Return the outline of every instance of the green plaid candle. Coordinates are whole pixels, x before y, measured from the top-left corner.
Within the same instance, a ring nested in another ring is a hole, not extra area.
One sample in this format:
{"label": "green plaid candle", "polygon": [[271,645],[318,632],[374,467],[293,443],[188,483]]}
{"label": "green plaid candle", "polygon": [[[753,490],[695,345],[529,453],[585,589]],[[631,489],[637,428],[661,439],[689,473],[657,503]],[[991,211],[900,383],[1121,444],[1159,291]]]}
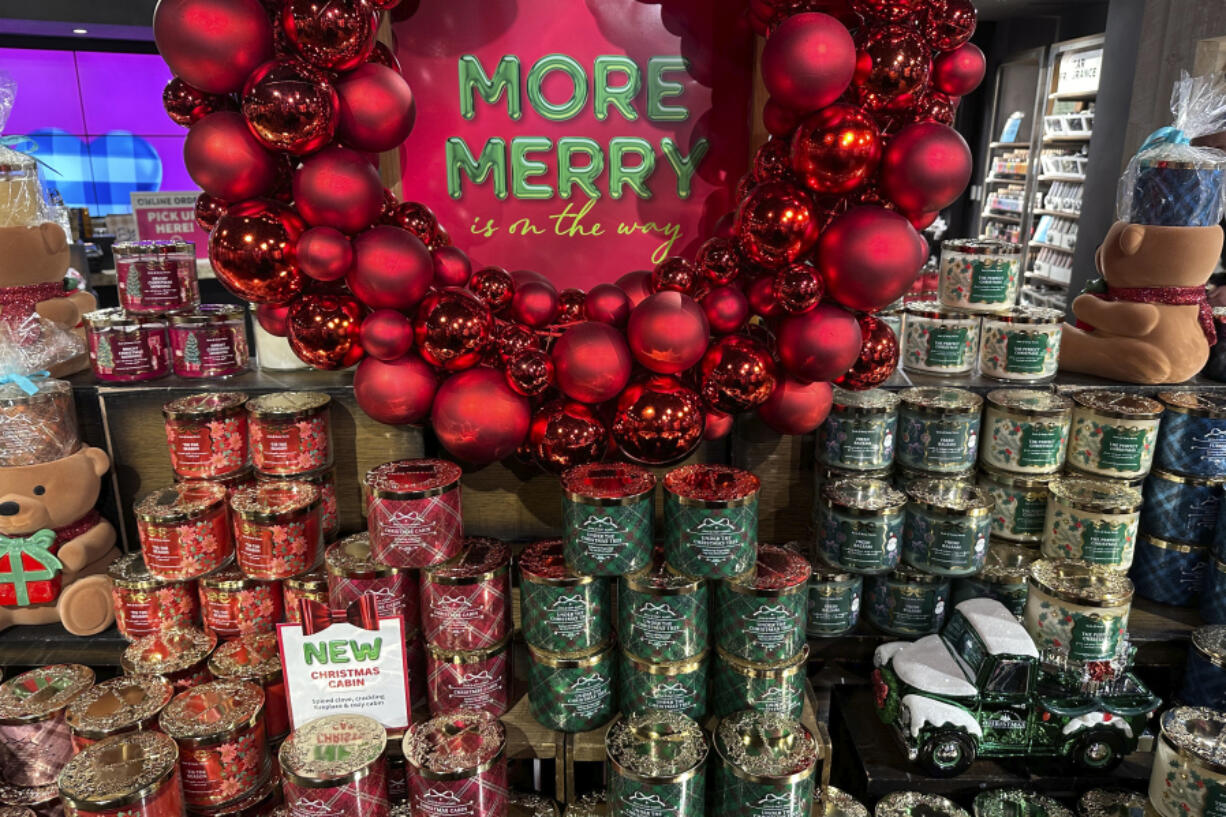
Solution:
{"label": "green plaid candle", "polygon": [[623,651],[621,658],[619,692],[620,706],[624,713],[638,713],[656,710],[681,713],[698,720],[707,713],[707,656],[705,652],[690,660],[665,664],[655,664]]}
{"label": "green plaid candle", "polygon": [[657,559],[653,564],[634,574],[621,577],[618,594],[618,633],[623,647],[627,652],[656,663],[676,662],[692,658],[707,649],[709,637],[708,592],[703,581],[680,576],[669,570],[663,559]]}
{"label": "green plaid candle", "polygon": [[612,616],[609,579],[603,577],[579,576],[572,572],[564,560],[562,542],[556,539],[539,541],[528,546],[519,559],[522,629],[524,637],[530,647],[553,654],[589,652],[609,641],[612,631]]}
{"label": "green plaid candle", "polygon": [[530,648],[529,685],[529,708],[537,721],[548,728],[564,732],[583,732],[605,724],[616,714],[617,708],[615,692],[616,672],[616,651],[610,643],[593,654],[552,656]]}
{"label": "green plaid candle", "polygon": [[643,467],[625,463],[596,463],[574,467],[562,473],[565,562],[580,576],[618,576],[640,569],[650,560],[653,536],[655,477]]}
{"label": "green plaid candle", "polygon": [[752,566],[756,553],[759,479],[751,473],[731,466],[715,465],[689,465],[674,470],[665,477],[665,554],[669,563],[686,575],[707,579],[731,578],[743,574]]}
{"label": "green plaid candle", "polygon": [[771,663],[758,663],[741,660],[718,648],[711,672],[712,680],[710,699],[710,713],[720,717],[743,710],[752,710],[779,714],[798,719],[804,706],[804,671],[809,652],[807,643],[797,654],[783,661]]}
{"label": "green plaid candle", "polygon": [[713,740],[719,760],[714,770],[711,791],[714,801],[721,804],[720,814],[729,817],[809,817],[813,807],[815,769],[819,753],[816,739],[805,727],[794,719],[771,713],[744,711],[725,717],[716,729]]}
{"label": "green plaid candle", "polygon": [[782,660],[796,654],[805,643],[805,625],[807,602],[807,583],[811,570],[808,560],[797,552],[783,547],[767,545],[760,548],[753,575],[720,582],[715,584],[715,609],[720,612],[715,621],[716,641],[720,648],[748,661],[765,662]]}
{"label": "green plaid candle", "polygon": [[707,743],[700,726],[691,719],[679,713],[667,712],[650,712],[639,715],[624,716],[611,726],[606,736],[606,753],[610,762],[609,813],[626,817],[705,817],[705,803]]}

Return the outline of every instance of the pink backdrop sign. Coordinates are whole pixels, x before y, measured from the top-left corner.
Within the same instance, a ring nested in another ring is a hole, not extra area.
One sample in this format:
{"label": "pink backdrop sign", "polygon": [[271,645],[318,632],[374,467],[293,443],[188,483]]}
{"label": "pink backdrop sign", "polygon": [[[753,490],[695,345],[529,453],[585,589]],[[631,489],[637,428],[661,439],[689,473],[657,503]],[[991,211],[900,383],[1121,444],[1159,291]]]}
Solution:
{"label": "pink backdrop sign", "polygon": [[403,198],[427,203],[475,264],[541,271],[559,286],[588,287],[652,265],[667,255],[691,253],[731,204],[733,187],[746,168],[752,46],[741,3],[715,0],[429,0],[395,24],[398,54],[417,101],[417,124],[401,150]]}
{"label": "pink backdrop sign", "polygon": [[131,201],[139,240],[179,240],[195,242],[196,256],[200,258],[208,258],[208,233],[201,229],[195,219],[195,203],[199,191],[183,192],[131,193]]}

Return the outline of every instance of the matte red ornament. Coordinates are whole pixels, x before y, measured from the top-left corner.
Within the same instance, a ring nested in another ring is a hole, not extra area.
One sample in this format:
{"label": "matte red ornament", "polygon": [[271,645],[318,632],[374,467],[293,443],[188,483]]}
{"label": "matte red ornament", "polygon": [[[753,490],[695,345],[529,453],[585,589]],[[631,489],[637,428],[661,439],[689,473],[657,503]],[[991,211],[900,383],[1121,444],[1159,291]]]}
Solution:
{"label": "matte red ornament", "polygon": [[923,30],[925,37],[933,48],[940,51],[951,51],[969,41],[975,30],[977,22],[977,13],[972,0],[927,0],[927,13]]}
{"label": "matte red ornament", "polygon": [[968,184],[972,171],[972,156],[968,144],[956,130],[940,123],[927,121],[911,124],[901,129],[890,141],[883,154],[880,175],[882,192],[906,213],[922,213],[940,210],[956,201]]}
{"label": "matte red ornament", "polygon": [[703,309],[689,296],[674,292],[662,292],[650,296],[632,310],[628,321],[626,334],[630,349],[640,364],[654,372],[669,374],[679,373],[698,363],[707,348],[709,337],[709,326]]}
{"label": "matte red ornament", "polygon": [[754,279],[745,290],[745,294],[752,312],[764,318],[771,318],[784,314],[774,294],[773,275],[767,274]]}
{"label": "matte red ornament", "polygon": [[407,82],[398,71],[372,63],[365,63],[339,79],[336,84],[340,102],[337,134],[344,144],[354,149],[373,153],[395,149],[409,136],[415,121],[416,109],[413,94]]}
{"label": "matte red ornament", "polygon": [[823,234],[817,248],[817,267],[825,280],[827,296],[853,310],[871,312],[893,303],[907,291],[927,258],[926,248],[919,235],[906,218],[896,213],[877,206],[858,206],[834,220]]}
{"label": "matte red ornament", "polygon": [[584,306],[584,315],[587,319],[609,324],[615,327],[621,327],[626,323],[630,312],[630,301],[624,290],[613,284],[597,284],[586,294]]}
{"label": "matte red ornament", "polygon": [[790,378],[783,378],[767,401],[758,408],[758,415],[771,429],[780,434],[791,435],[800,435],[814,432],[828,416],[832,402],[832,389],[829,383],[823,382],[802,383]]}
{"label": "matte red ornament", "polygon": [[531,417],[529,401],[511,389],[501,371],[486,367],[475,367],[451,376],[438,388],[431,411],[431,423],[436,436],[448,452],[458,460],[478,465],[485,464],[508,457],[517,450],[527,434]]}
{"label": "matte red ornament", "polygon": [[233,110],[237,107],[233,99],[228,95],[207,93],[189,85],[179,77],[174,77],[166,85],[163,92],[163,105],[170,119],[179,125],[187,127],[209,114],[225,110]]}
{"label": "matte red ornament", "polygon": [[295,298],[302,290],[303,278],[296,264],[296,246],[305,225],[292,209],[275,201],[256,199],[238,203],[227,210],[209,235],[209,258],[218,280],[231,292],[249,302],[283,304]]}
{"label": "matte red ornament", "polygon": [[794,263],[774,274],[772,281],[772,293],[775,300],[785,312],[797,314],[809,311],[817,305],[824,293],[824,284],[819,273],[810,265],[802,263]]}
{"label": "matte red ornament", "polygon": [[631,310],[653,293],[650,281],[651,271],[640,270],[629,272],[616,279],[615,284],[625,292],[630,301]]}
{"label": "matte red ornament", "polygon": [[397,205],[388,216],[388,222],[408,231],[429,247],[436,242],[440,227],[437,216],[427,205],[417,202],[404,202]]}
{"label": "matte red ornament", "polygon": [[812,203],[799,188],[787,183],[775,182],[759,185],[742,201],[737,213],[736,228],[741,251],[752,261],[770,268],[777,268],[794,261],[813,246],[819,233]]}
{"label": "matte red ornament", "polygon": [[435,370],[412,352],[402,357],[386,362],[369,356],[360,362],[354,374],[353,385],[355,400],[364,413],[377,422],[392,425],[419,424],[428,417],[438,385],[438,376]]}
{"label": "matte red ornament", "polygon": [[848,88],[855,70],[855,45],[846,27],[835,18],[822,13],[802,13],[788,18],[773,31],[763,47],[761,59],[762,79],[773,100],[796,111],[816,110],[833,102]]}
{"label": "matte red ornament", "polygon": [[241,114],[231,111],[221,111],[204,117],[192,125],[184,142],[184,162],[189,175],[204,191],[225,201],[240,201],[261,196],[272,190],[278,178],[279,158],[269,151],[253,136]]}
{"label": "matte red ornament", "polygon": [[900,22],[911,19],[915,19],[929,0],[852,0],[853,9],[868,21],[879,21]]}
{"label": "matte red ornament", "polygon": [[559,310],[554,322],[559,325],[569,325],[584,320],[584,309],[586,294],[579,288],[565,288],[558,293]]}
{"label": "matte red ornament", "polygon": [[666,258],[655,266],[651,274],[651,285],[654,292],[669,291],[678,292],[689,295],[696,289],[699,279],[698,269],[690,262],[684,258],[674,256]]}
{"label": "matte red ornament", "polygon": [[892,328],[882,320],[870,315],[858,315],[857,320],[861,329],[862,341],[860,353],[850,368],[834,381],[843,388],[854,391],[868,390],[883,385],[896,370],[899,358],[899,344]]}
{"label": "matte red ornament", "polygon": [[383,225],[375,227],[356,236],[352,242],[354,262],[346,278],[350,289],[366,306],[372,308],[388,308],[406,311],[413,309],[426,293],[433,280],[433,261],[424,244],[407,232],[397,227]]}
{"label": "matte red ornament", "polygon": [[553,322],[558,314],[559,306],[557,290],[550,282],[542,280],[529,280],[521,285],[517,285],[511,302],[511,316],[517,321],[533,328],[540,328]]}
{"label": "matte red ornament", "polygon": [[305,61],[317,67],[338,72],[350,71],[365,62],[373,48],[378,20],[378,15],[365,0],[286,0],[282,17],[282,23],[287,41]]}
{"label": "matte red ornament", "polygon": [[383,204],[383,188],[378,172],[363,155],[353,151],[333,146],[326,148],[307,158],[293,176],[293,192],[295,204],[308,224],[332,226],[347,234],[355,234],[367,228],[379,218]]}
{"label": "matte red ornament", "polygon": [[873,177],[881,157],[882,141],[875,121],[861,108],[841,103],[829,106],[803,120],[792,136],[790,152],[791,166],[802,181],[813,191],[824,194],[849,192]]}
{"label": "matte red ornament", "polygon": [[954,98],[964,96],[977,88],[982,81],[986,72],[986,56],[974,43],[967,43],[953,50],[939,55],[934,62],[932,77],[932,87]]}
{"label": "matte red ornament", "polygon": [[734,423],[733,415],[723,413],[708,407],[705,412],[705,421],[703,435],[703,440],[712,441],[721,439],[731,433]]}
{"label": "matte red ornament", "polygon": [[470,260],[466,254],[457,247],[440,247],[431,251],[434,270],[434,281],[437,286],[466,286],[472,275],[472,268]]}
{"label": "matte red ornament", "polygon": [[192,86],[208,93],[228,94],[239,90],[250,73],[259,65],[273,57],[273,28],[264,9],[257,0],[160,0],[154,11],[153,32],[157,48],[173,74]]}
{"label": "matte red ornament", "polygon": [[768,99],[763,108],[762,117],[764,126],[771,135],[777,137],[785,137],[791,133],[799,121],[799,113],[784,106],[772,99]]}
{"label": "matte red ornament", "polygon": [[403,72],[399,59],[388,45],[382,42],[376,41],[374,45],[370,56],[368,59],[370,63],[382,65],[391,69],[399,73]]}
{"label": "matte red ornament", "polygon": [[665,375],[654,375],[635,380],[625,389],[616,402],[611,427],[612,436],[625,458],[648,465],[664,465],[678,462],[692,453],[702,439],[705,423],[701,400],[696,392],[682,384],[677,378]]}
{"label": "matte red ornament", "polygon": [[414,324],[414,337],[419,354],[429,363],[449,371],[457,371],[474,366],[480,361],[483,351],[491,336],[492,320],[488,306],[465,288],[448,288],[428,294],[417,308]]}
{"label": "matte red ornament", "polygon": [[830,381],[844,373],[856,359],[860,352],[862,341],[859,325],[854,315],[835,305],[821,304],[810,312],[786,317],[779,324],[776,340],[777,353],[781,364],[791,377],[802,382]]}
{"label": "matte red ornament", "polygon": [[776,365],[769,349],[759,340],[744,335],[730,335],[714,341],[702,359],[699,379],[701,395],[706,405],[727,413],[739,413],[761,404],[770,396],[775,387],[778,375]]}
{"label": "matte red ornament", "polygon": [[603,459],[608,449],[609,434],[603,422],[590,407],[573,401],[555,400],[543,406],[534,413],[529,431],[528,444],[533,459],[544,470],[556,474],[575,466],[596,462]]}
{"label": "matte red ornament", "polygon": [[856,42],[857,52],[854,84],[857,100],[862,107],[872,111],[879,111],[894,104],[903,95],[922,93],[927,87],[932,65],[928,46],[915,30],[901,25],[887,24],[863,28],[857,33]]}
{"label": "matte red ornament", "polygon": [[504,269],[496,267],[488,267],[473,273],[467,287],[485,302],[492,312],[499,313],[510,306],[515,290],[514,282],[509,272]]}
{"label": "matte red ornament", "polygon": [[754,155],[751,172],[754,182],[763,183],[773,181],[792,181],[792,171],[790,155],[790,143],[784,139],[771,139],[759,146]]}
{"label": "matte red ornament", "polygon": [[256,320],[260,327],[275,337],[285,337],[288,332],[288,319],[289,305],[257,304],[255,312]]}
{"label": "matte red ornament", "polygon": [[349,239],[341,232],[331,227],[323,226],[308,229],[302,235],[297,244],[297,259],[300,270],[306,275],[318,281],[335,281],[345,277],[354,260],[354,253]]}
{"label": "matte red ornament", "polygon": [[195,220],[198,226],[206,232],[210,232],[229,206],[229,204],[207,193],[200,193],[197,198],[195,205]]}
{"label": "matte red ornament", "polygon": [[305,294],[290,305],[288,320],[288,338],[290,347],[299,358],[314,368],[327,370],[345,368],[358,362],[365,355],[359,338],[364,309],[356,299],[343,295]]}
{"label": "matte red ornament", "polygon": [[734,239],[729,237],[715,237],[708,240],[702,244],[698,251],[695,262],[703,277],[712,284],[723,285],[732,281],[740,274],[746,263],[740,252]]}
{"label": "matte red ornament", "polygon": [[722,286],[711,290],[701,299],[700,303],[707,318],[710,330],[714,334],[728,334],[738,331],[748,320],[750,313],[750,304],[744,293],[736,286]]}
{"label": "matte red ornament", "polygon": [[625,338],[619,330],[606,323],[588,321],[573,326],[564,331],[553,346],[552,355],[558,388],[568,397],[583,403],[601,403],[616,397],[626,385],[632,373],[633,359]]}
{"label": "matte red ornament", "polygon": [[242,90],[242,112],[253,134],[269,149],[284,151],[296,155],[302,155],[319,150],[331,141],[336,130],[338,115],[338,99],[336,91],[326,79],[298,63],[271,61],[256,68]]}
{"label": "matte red ornament", "polygon": [[390,361],[404,356],[413,348],[414,338],[412,322],[399,311],[388,309],[378,309],[370,313],[363,319],[360,330],[360,341],[365,352],[372,357],[385,361]]}
{"label": "matte red ornament", "polygon": [[534,397],[543,394],[554,382],[555,367],[549,354],[539,349],[524,349],[507,358],[505,371],[507,382],[516,392],[527,397]]}
{"label": "matte red ornament", "polygon": [[923,231],[932,225],[940,215],[939,211],[928,212],[915,215],[907,215],[908,220],[917,231]]}
{"label": "matte red ornament", "polygon": [[513,281],[516,287],[521,285],[530,281],[551,283],[547,277],[541,273],[533,270],[523,269],[519,269],[510,273]]}

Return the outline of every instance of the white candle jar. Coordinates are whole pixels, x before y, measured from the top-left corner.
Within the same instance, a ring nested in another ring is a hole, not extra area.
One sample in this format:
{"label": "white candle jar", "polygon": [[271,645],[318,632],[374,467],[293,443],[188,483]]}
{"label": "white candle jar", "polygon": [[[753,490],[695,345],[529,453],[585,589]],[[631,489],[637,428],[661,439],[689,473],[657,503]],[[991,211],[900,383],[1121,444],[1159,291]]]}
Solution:
{"label": "white candle jar", "polygon": [[938,296],[943,305],[973,312],[1000,312],[1008,309],[1016,303],[1021,284],[1020,262],[1022,249],[1020,245],[998,240],[952,239],[942,242],[939,271]]}
{"label": "white candle jar", "polygon": [[1059,310],[1039,307],[1017,307],[1004,312],[983,317],[979,361],[980,372],[984,377],[1015,382],[1041,382],[1054,378],[1057,372],[1063,313]]}
{"label": "white candle jar", "polygon": [[934,301],[919,301],[907,305],[904,329],[903,366],[908,370],[946,376],[968,375],[974,366],[979,334],[980,316],[949,309]]}

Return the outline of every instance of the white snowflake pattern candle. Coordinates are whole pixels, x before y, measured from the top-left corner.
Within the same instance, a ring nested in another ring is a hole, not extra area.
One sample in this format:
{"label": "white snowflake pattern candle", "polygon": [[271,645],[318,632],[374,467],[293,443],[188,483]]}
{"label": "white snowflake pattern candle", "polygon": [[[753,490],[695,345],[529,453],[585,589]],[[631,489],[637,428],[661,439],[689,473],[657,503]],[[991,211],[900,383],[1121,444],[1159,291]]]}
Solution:
{"label": "white snowflake pattern candle", "polygon": [[1080,391],[1072,395],[1074,403],[1071,436],[1067,463],[1070,468],[1089,475],[1133,481],[1144,477],[1150,472],[1156,448],[1159,426],[1164,409],[1159,401],[1141,395],[1116,391],[1095,391]]}
{"label": "white snowflake pattern candle", "polygon": [[1073,402],[1052,392],[1023,389],[998,389],[987,393],[982,442],[979,452],[980,463],[1011,473],[1032,474],[1047,474],[1057,472],[1065,462],[1069,438]]}
{"label": "white snowflake pattern candle", "polygon": [[1076,478],[1059,478],[1051,482],[1042,552],[1047,558],[1075,559],[1117,570],[1127,570],[1132,563],[1142,498],[1139,490],[1120,483]]}
{"label": "white snowflake pattern candle", "polygon": [[921,301],[908,304],[906,308],[902,364],[907,370],[940,375],[965,375],[973,371],[978,344],[980,320],[978,315],[955,311],[933,301]]}
{"label": "white snowflake pattern candle", "polygon": [[1039,382],[1053,379],[1057,371],[1063,313],[1056,309],[1023,306],[983,317],[979,362],[980,373],[989,378],[1018,382]]}

